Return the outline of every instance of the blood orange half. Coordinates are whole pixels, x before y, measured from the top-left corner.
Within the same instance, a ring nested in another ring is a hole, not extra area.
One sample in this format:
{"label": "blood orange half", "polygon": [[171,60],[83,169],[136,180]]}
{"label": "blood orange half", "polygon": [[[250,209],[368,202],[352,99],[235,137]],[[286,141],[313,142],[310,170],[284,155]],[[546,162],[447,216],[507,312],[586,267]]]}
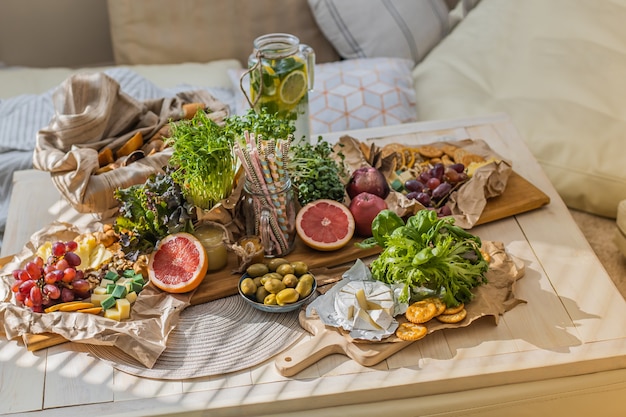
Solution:
{"label": "blood orange half", "polygon": [[336,201],[328,199],[321,199],[309,203],[302,208],[298,213],[296,217],[296,228],[298,235],[305,244],[310,247],[322,251],[331,251],[339,249],[346,245],[353,236],[355,228],[355,222],[351,213],[347,207]]}
{"label": "blood orange half", "polygon": [[205,250],[200,241],[194,236],[188,233],[181,232],[169,235],[161,240],[150,257],[148,266],[149,280],[157,287],[167,292],[174,293],[183,293],[191,291],[198,287],[206,275],[208,267],[208,258]]}

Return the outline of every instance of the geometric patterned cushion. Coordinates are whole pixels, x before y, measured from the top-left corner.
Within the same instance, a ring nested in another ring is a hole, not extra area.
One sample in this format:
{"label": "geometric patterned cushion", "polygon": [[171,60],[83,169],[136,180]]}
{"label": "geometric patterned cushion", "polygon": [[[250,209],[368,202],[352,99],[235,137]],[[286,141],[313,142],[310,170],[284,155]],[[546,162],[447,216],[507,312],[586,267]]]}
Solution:
{"label": "geometric patterned cushion", "polygon": [[315,86],[309,97],[309,114],[311,121],[311,129],[313,134],[369,127],[392,125],[416,121],[416,109],[415,94],[411,74],[413,62],[407,59],[387,58],[373,58],[371,59],[356,59],[316,65],[315,70]]}
{"label": "geometric patterned cushion", "polygon": [[[412,60],[397,58],[369,58],[365,59],[353,59],[315,65],[314,78],[315,83],[313,91],[309,93],[309,111],[311,134],[315,135],[330,132],[413,122],[417,120],[415,94],[411,74],[413,64]],[[236,97],[236,105],[233,114],[244,115],[249,106],[240,89],[239,79],[245,70],[228,70]]]}

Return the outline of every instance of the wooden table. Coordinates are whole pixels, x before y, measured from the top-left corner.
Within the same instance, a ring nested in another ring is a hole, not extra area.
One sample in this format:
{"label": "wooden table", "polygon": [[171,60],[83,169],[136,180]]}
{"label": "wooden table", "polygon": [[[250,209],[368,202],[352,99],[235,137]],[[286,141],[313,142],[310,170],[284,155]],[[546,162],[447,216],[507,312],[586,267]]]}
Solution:
{"label": "wooden table", "polygon": [[[513,160],[515,170],[551,197],[551,203],[540,209],[477,227],[472,231],[484,239],[504,242],[509,252],[524,261],[527,274],[517,283],[517,297],[529,301],[504,314],[498,326],[479,320],[467,328],[436,332],[371,368],[362,367],[342,355],[333,355],[289,379],[278,374],[272,360],[252,369],[216,377],[177,381],[149,380],[125,374],[88,355],[80,344],[69,343],[30,353],[16,341],[0,340],[0,414],[33,416],[106,415],[191,415],[196,416],[269,415],[378,415],[390,411],[399,416],[430,415],[543,415],[550,409],[552,415],[623,415],[626,390],[626,305],[559,197],[506,115],[496,115],[477,119],[421,123],[349,132],[359,140],[399,135],[412,143],[466,138],[483,139],[498,153]],[[55,218],[76,219],[75,214],[64,205],[45,173],[30,171],[16,174],[2,256],[17,252],[33,232]],[[324,136],[329,142],[338,139],[340,133]]]}

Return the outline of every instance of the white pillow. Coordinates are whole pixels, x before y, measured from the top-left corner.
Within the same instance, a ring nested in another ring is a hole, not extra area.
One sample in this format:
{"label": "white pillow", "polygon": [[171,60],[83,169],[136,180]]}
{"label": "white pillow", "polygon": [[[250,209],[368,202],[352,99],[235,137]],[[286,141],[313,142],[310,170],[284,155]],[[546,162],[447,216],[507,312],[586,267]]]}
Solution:
{"label": "white pillow", "polygon": [[342,57],[347,59],[356,58],[391,57],[410,59],[416,64],[450,32],[449,9],[443,0],[361,0],[357,2],[350,0],[307,0],[316,21],[322,32]]}
{"label": "white pillow", "polygon": [[[414,63],[408,59],[388,58],[374,58],[347,60],[315,65],[315,89],[309,95],[309,112],[312,135],[330,132],[413,122],[417,120],[416,111],[415,92],[413,87],[411,73]],[[245,70],[230,70],[229,74],[237,95],[234,113],[242,115],[250,108],[240,88],[240,78]],[[248,88],[246,82],[243,88]],[[244,81],[248,81],[247,76]]]}

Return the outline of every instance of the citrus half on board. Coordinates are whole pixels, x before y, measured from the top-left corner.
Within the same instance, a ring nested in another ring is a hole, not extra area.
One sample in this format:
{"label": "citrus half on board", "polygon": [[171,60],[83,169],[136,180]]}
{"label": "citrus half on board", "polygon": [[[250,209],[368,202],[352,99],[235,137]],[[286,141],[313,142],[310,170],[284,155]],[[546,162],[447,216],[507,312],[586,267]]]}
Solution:
{"label": "citrus half on board", "polygon": [[353,236],[355,228],[355,221],[349,209],[344,205],[336,201],[328,199],[321,199],[306,204],[298,213],[296,217],[296,227],[297,233],[301,240],[308,246],[314,249],[322,251],[331,251],[339,249],[346,245]]}
{"label": "citrus half on board", "polygon": [[154,285],[164,291],[172,293],[185,293],[193,290],[198,287],[206,275],[208,268],[208,257],[202,244],[195,236],[184,232],[179,232],[164,237],[158,244],[149,259],[148,268],[149,279]]}

